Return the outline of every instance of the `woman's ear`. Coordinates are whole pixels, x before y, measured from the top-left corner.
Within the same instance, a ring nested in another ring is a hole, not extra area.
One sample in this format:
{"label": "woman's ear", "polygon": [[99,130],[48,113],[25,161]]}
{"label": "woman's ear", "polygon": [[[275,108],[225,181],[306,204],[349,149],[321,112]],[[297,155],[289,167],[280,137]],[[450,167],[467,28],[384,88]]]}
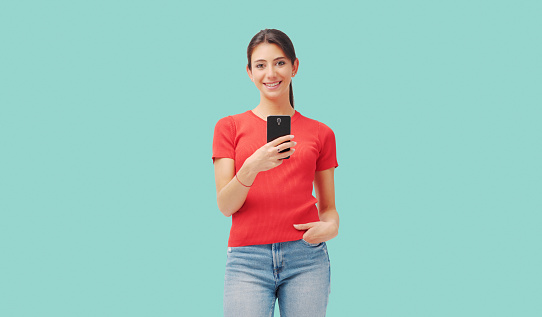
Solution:
{"label": "woman's ear", "polygon": [[247,73],[250,79],[253,81],[252,73],[248,66],[248,64],[246,67]]}
{"label": "woman's ear", "polygon": [[294,74],[297,74],[298,72],[299,64],[299,60],[297,57],[295,61],[294,60],[293,68],[292,70]]}

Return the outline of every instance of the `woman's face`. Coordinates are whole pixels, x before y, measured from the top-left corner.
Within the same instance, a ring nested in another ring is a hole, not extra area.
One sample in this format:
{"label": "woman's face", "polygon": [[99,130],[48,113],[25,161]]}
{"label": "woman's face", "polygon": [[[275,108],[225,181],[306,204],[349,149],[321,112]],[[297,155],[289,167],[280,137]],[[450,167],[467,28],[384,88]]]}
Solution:
{"label": "woman's face", "polygon": [[257,46],[253,51],[251,59],[251,63],[252,71],[247,67],[247,72],[261,93],[263,95],[269,99],[275,99],[284,94],[288,95],[289,91],[289,85],[293,76],[297,72],[299,61],[296,59],[293,65],[288,57],[284,53],[280,47],[276,44],[262,43]]}

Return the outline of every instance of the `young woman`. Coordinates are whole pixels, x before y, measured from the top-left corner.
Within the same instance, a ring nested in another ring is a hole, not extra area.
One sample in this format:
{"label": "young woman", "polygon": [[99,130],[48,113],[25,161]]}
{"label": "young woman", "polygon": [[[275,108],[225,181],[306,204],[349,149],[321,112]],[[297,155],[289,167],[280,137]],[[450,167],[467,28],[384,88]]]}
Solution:
{"label": "young woman", "polygon": [[[224,294],[224,316],[272,316],[276,299],[278,298],[281,316],[310,317],[325,316],[330,290],[330,263],[325,241],[332,239],[338,234],[339,218],[335,205],[334,182],[334,170],[337,166],[335,139],[333,131],[322,123],[303,116],[295,110],[291,81],[298,71],[299,61],[296,57],[293,45],[288,36],[279,30],[265,29],[256,34],[250,42],[247,51],[248,62],[247,73],[260,92],[260,102],[254,109],[220,119],[215,126],[213,145],[213,155],[218,207],[225,216],[232,216],[232,224],[228,244]],[[291,115],[291,134],[266,143],[266,120],[269,115]],[[312,194],[314,184],[316,199]],[[289,148],[286,152],[278,153]]]}

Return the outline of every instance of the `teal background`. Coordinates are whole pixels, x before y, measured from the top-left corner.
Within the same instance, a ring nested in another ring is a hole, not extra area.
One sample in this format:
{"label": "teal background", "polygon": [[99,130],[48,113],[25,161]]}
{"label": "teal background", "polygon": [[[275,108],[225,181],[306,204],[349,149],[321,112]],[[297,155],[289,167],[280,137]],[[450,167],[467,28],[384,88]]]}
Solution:
{"label": "teal background", "polygon": [[259,93],[246,74],[246,48],[253,35],[263,28],[279,28],[292,38],[301,65],[293,83],[296,107],[302,114],[328,124],[336,133],[339,167],[336,171],[336,200],[341,219],[340,236],[328,242],[332,266],[332,287],[327,316],[542,316],[541,193],[542,20],[541,1],[338,1],[333,4],[309,1],[238,2],[124,1],[5,1],[0,4],[0,316],[220,316],[229,222],[217,209],[211,151],[213,126],[220,117],[249,110],[259,103]]}

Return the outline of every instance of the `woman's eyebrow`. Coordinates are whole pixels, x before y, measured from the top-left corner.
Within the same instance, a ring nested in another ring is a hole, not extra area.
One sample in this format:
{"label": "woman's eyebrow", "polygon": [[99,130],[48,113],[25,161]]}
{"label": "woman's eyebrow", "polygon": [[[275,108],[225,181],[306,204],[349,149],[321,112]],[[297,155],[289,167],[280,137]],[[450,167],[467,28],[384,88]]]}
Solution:
{"label": "woman's eyebrow", "polygon": [[[264,59],[260,59],[255,61],[254,60],[254,64],[256,62],[262,61],[266,61]],[[276,60],[286,58],[284,57],[278,57],[273,60],[275,61]]]}

